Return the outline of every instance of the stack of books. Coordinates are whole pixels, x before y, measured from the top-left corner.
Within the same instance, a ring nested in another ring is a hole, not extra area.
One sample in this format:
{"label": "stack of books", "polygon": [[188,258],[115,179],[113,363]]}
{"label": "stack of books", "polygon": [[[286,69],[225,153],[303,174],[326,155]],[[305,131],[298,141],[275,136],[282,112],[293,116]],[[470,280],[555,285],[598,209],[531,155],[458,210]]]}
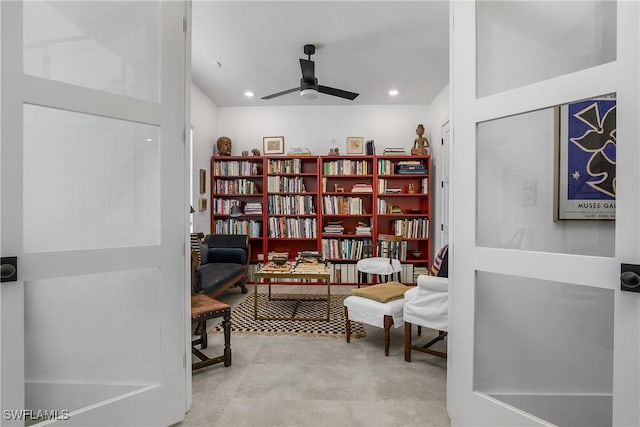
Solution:
{"label": "stack of books", "polygon": [[386,147],[383,151],[383,155],[406,155],[407,153],[405,148],[401,147]]}
{"label": "stack of books", "polygon": [[355,235],[366,236],[370,236],[371,234],[371,227],[369,226],[356,226],[355,231]]}
{"label": "stack of books", "polygon": [[277,258],[280,257],[286,257],[288,260],[289,254],[288,252],[278,252],[272,251],[274,252],[268,252],[268,261],[272,261],[274,256]]}
{"label": "stack of books", "polygon": [[247,202],[245,205],[244,211],[245,215],[261,215],[262,213],[262,203],[258,202]]}
{"label": "stack of books", "polygon": [[325,225],[323,233],[326,234],[343,234],[344,232],[344,228],[342,225],[330,224],[326,226]]}
{"label": "stack of books", "polygon": [[398,174],[426,174],[427,170],[425,166],[419,161],[401,161],[397,163],[395,172]]}
{"label": "stack of books", "polygon": [[352,192],[357,193],[371,193],[373,192],[372,185],[368,183],[364,183],[362,184],[356,183],[358,184],[354,184],[351,190]]}

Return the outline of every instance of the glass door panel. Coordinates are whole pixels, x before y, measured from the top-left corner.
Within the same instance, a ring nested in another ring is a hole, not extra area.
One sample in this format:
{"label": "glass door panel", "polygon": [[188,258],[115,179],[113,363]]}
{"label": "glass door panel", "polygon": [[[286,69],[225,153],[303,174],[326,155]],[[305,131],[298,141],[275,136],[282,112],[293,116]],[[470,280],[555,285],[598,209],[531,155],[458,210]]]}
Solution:
{"label": "glass door panel", "polygon": [[483,122],[477,125],[477,245],[487,247],[614,257],[615,239],[615,166],[616,142],[615,97],[609,96],[580,101],[575,103]]}
{"label": "glass door panel", "polygon": [[478,271],[476,275],[476,297],[474,372],[474,389],[556,425],[587,426],[612,426],[614,294],[613,290]]}
{"label": "glass door panel", "polygon": [[64,1],[26,1],[23,10],[24,27],[23,32],[24,70],[26,74],[85,87],[151,101],[160,101],[160,19],[162,4],[156,1],[115,2],[105,1],[74,2]]}
{"label": "glass door panel", "polygon": [[477,19],[477,97],[483,97],[613,61],[616,59],[616,1],[478,1],[476,7]]}
{"label": "glass door panel", "polygon": [[24,164],[23,171],[24,193],[24,252],[39,252],[155,245],[160,244],[160,129],[155,126],[27,104],[24,108]]}

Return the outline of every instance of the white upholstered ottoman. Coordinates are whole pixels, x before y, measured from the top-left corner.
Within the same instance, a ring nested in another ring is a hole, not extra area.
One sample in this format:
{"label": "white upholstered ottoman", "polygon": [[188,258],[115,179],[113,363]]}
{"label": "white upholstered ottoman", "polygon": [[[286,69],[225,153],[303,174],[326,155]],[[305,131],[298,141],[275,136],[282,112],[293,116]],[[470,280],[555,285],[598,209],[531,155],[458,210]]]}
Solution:
{"label": "white upholstered ottoman", "polygon": [[396,328],[403,326],[403,313],[404,297],[387,302],[379,302],[369,298],[353,295],[351,295],[344,300],[344,309],[346,333],[346,341],[350,343],[351,327],[350,321],[355,321],[377,327],[384,328],[384,345],[385,355],[388,356],[390,343],[390,329],[393,324]]}

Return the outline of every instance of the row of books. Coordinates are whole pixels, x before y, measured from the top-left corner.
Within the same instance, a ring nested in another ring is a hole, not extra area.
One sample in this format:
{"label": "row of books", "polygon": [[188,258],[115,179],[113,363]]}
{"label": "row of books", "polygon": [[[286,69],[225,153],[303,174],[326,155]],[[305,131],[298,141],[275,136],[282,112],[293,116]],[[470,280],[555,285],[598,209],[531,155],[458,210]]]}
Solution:
{"label": "row of books", "polygon": [[268,213],[276,215],[291,215],[295,214],[302,215],[308,215],[315,214],[315,204],[313,196],[307,195],[269,195],[267,199],[268,205]]}
{"label": "row of books", "polygon": [[[378,194],[402,194],[403,189],[398,187],[389,187],[389,180],[384,178],[378,178]],[[422,194],[428,194],[428,178],[424,177],[421,181],[421,187],[414,190]]]}
{"label": "row of books", "polygon": [[395,171],[398,174],[427,174],[427,169],[420,161],[416,160],[408,160],[406,161],[401,161],[397,163]]}
{"label": "row of books", "polygon": [[395,235],[400,235],[406,238],[412,239],[421,238],[428,239],[429,225],[428,218],[400,219],[393,221],[393,230]]}
{"label": "row of books", "polygon": [[358,260],[364,257],[371,257],[371,239],[322,239],[321,245],[323,257],[326,259],[333,259],[337,258]]}
{"label": "row of books", "polygon": [[378,199],[377,202],[377,210],[378,214],[403,214],[402,209],[398,206],[388,202],[386,200],[382,199]]}
{"label": "row of books", "polygon": [[303,218],[281,217],[270,217],[268,220],[268,238],[317,238],[317,223],[316,218]]}
{"label": "row of books", "polygon": [[328,215],[333,214],[356,214],[354,215],[366,214],[363,200],[358,197],[332,196],[323,196],[323,212]]}
{"label": "row of books", "polygon": [[428,171],[425,165],[423,165],[421,161],[417,160],[398,161],[394,161],[387,159],[378,159],[377,170],[379,175],[407,174],[426,174]]}
{"label": "row of books", "polygon": [[302,164],[301,159],[287,159],[283,160],[275,159],[270,159],[268,165],[268,173],[285,174],[298,174],[302,172]]}
{"label": "row of books", "polygon": [[268,192],[306,192],[306,189],[304,181],[302,177],[274,176],[268,176]]}
{"label": "row of books", "polygon": [[378,243],[379,249],[378,248],[380,256],[385,256],[391,252],[393,252],[396,258],[400,259],[402,261],[407,261],[408,243],[405,241],[401,241],[398,251],[394,251],[398,242],[393,242],[383,241]]}
{"label": "row of books", "polygon": [[372,173],[370,163],[364,160],[339,159],[334,161],[328,161],[323,164],[323,173],[326,175],[368,175]]}
{"label": "row of books", "polygon": [[247,161],[216,161],[214,164],[214,168],[213,175],[234,176],[254,176],[260,174],[259,163]]}
{"label": "row of books", "polygon": [[253,238],[257,238],[261,237],[261,222],[252,220],[226,219],[220,219],[215,221],[214,228],[216,234],[245,234]]}
{"label": "row of books", "polygon": [[261,194],[260,187],[256,183],[256,181],[243,178],[230,180],[226,179],[216,179],[214,183],[214,192],[220,194]]}
{"label": "row of books", "polygon": [[226,199],[214,198],[213,200],[212,209],[213,213],[217,215],[228,215],[230,212],[232,206],[236,205],[240,206],[241,204],[240,200],[230,199]]}

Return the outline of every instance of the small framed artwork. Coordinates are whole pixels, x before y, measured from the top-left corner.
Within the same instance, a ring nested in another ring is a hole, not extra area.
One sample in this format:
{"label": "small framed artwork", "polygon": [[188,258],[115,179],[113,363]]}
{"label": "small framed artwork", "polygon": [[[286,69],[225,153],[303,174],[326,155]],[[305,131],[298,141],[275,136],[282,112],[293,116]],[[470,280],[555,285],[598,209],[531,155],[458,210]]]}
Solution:
{"label": "small framed artwork", "polygon": [[263,152],[265,155],[274,154],[284,154],[284,136],[271,136],[269,137],[263,137]]}
{"label": "small framed artwork", "polygon": [[347,137],[346,146],[346,154],[363,154],[364,150],[364,137]]}
{"label": "small framed artwork", "polygon": [[199,201],[198,205],[199,211],[205,211],[207,208],[207,199],[205,198],[200,198]]}
{"label": "small framed artwork", "polygon": [[199,170],[200,188],[200,194],[202,194],[206,193],[206,171],[205,169],[201,169]]}

